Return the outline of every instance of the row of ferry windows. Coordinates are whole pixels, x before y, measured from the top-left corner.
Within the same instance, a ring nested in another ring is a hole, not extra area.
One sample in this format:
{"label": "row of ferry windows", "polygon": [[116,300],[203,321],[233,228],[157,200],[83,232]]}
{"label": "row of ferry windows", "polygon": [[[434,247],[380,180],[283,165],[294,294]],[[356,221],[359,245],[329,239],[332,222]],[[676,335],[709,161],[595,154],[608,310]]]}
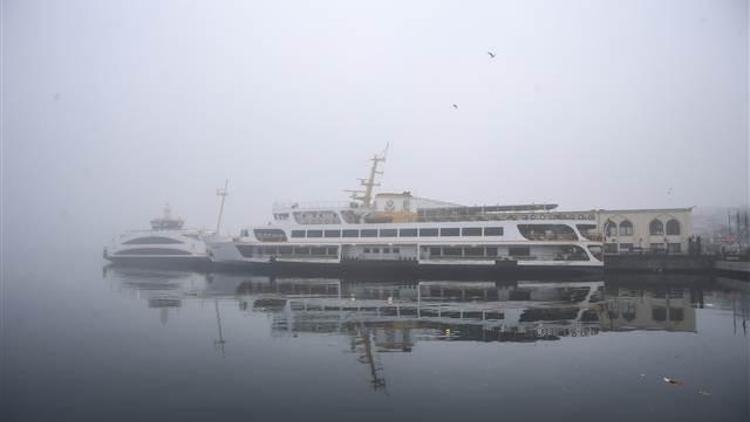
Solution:
{"label": "row of ferry windows", "polygon": [[395,229],[361,229],[325,230],[292,230],[291,235],[292,238],[347,238],[404,237],[428,237],[475,236],[503,236],[503,227],[468,227],[466,228],[422,228],[418,229],[414,228]]}

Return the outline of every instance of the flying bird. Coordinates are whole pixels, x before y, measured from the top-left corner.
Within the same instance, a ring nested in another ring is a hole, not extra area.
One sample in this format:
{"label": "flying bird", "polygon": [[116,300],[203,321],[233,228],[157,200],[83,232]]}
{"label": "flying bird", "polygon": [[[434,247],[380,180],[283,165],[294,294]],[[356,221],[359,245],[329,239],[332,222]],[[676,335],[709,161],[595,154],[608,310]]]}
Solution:
{"label": "flying bird", "polygon": [[458,106],[456,104],[452,104],[452,106],[454,109],[458,109]]}
{"label": "flying bird", "polygon": [[494,55],[496,54],[490,51],[487,52],[487,54],[491,57],[489,58],[493,58],[494,59],[496,55]]}

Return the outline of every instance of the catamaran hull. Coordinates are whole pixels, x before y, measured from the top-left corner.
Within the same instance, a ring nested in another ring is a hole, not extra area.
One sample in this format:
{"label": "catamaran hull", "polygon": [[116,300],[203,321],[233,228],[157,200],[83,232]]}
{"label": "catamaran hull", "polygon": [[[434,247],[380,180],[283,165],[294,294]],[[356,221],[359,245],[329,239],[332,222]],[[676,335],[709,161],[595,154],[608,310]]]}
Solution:
{"label": "catamaran hull", "polygon": [[121,266],[169,269],[178,269],[201,270],[206,271],[213,268],[213,263],[209,257],[205,256],[200,256],[186,257],[182,256],[176,257],[137,257],[115,256],[106,256],[104,257],[114,265]]}

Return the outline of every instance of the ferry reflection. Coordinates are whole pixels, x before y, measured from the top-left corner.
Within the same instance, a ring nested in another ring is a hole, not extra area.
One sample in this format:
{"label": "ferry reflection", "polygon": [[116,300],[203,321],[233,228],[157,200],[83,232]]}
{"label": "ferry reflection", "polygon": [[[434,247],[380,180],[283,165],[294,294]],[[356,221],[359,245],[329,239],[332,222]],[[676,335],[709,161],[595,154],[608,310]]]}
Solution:
{"label": "ferry reflection", "polygon": [[201,274],[185,272],[131,270],[125,271],[117,269],[113,274],[120,288],[146,300],[149,307],[164,309],[180,307],[187,298],[221,298],[238,301],[240,311],[272,314],[272,334],[280,336],[307,333],[337,333],[357,334],[366,328],[376,349],[382,351],[409,351],[420,341],[532,342],[557,340],[563,337],[584,337],[607,331],[653,330],[696,332],[695,306],[702,306],[703,292],[701,287],[661,286],[650,285],[641,287],[597,281],[555,283],[528,281],[502,282],[425,281],[421,282],[346,282],[336,279],[275,278],[226,274]]}

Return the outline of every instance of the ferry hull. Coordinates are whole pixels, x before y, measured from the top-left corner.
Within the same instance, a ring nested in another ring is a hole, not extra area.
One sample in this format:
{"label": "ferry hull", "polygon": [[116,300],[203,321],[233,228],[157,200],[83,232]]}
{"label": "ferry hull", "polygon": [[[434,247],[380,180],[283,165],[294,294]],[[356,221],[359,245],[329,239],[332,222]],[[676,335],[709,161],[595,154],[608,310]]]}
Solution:
{"label": "ferry hull", "polygon": [[322,262],[301,262],[281,261],[265,262],[243,261],[236,260],[216,263],[216,269],[231,271],[246,271],[264,275],[279,276],[287,276],[357,278],[397,277],[408,279],[444,279],[461,280],[492,279],[516,279],[520,277],[549,278],[577,278],[589,276],[601,277],[604,268],[595,266],[518,265],[511,261],[499,262],[493,265],[447,264],[421,264],[416,261],[380,261]]}

